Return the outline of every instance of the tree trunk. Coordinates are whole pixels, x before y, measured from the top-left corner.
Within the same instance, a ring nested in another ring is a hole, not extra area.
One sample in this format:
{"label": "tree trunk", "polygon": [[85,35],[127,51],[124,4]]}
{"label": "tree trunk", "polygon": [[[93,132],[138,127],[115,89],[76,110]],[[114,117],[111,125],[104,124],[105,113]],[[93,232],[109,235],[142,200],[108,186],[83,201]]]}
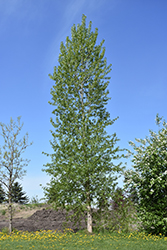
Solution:
{"label": "tree trunk", "polygon": [[[12,196],[11,198],[12,184],[11,180],[12,178],[12,170],[10,173],[10,177],[9,190],[8,199],[9,205],[8,209],[9,215],[9,232],[11,235],[12,231]],[[12,168],[13,170],[13,167]]]}
{"label": "tree trunk", "polygon": [[11,197],[9,199],[9,205],[8,209],[9,215],[9,232],[11,235],[12,231],[12,210]]}
{"label": "tree trunk", "polygon": [[[90,202],[90,197],[88,193],[87,196],[87,200],[89,205],[87,207],[87,229],[89,233],[92,233],[92,214]],[[86,116],[84,108],[84,80],[81,84],[81,87],[79,91],[80,93],[80,97],[82,109],[82,121],[84,121]],[[86,165],[87,157],[85,153],[85,140],[86,128],[87,126],[85,122],[85,126],[83,128],[83,136],[84,140],[83,147],[84,145],[83,149],[83,153],[85,165]],[[85,64],[84,60],[83,58],[81,64],[85,66],[85,70],[86,68],[86,62]],[[89,183],[86,184],[88,185],[86,185],[89,191]],[[90,112],[90,109],[89,110]]]}
{"label": "tree trunk", "polygon": [[90,206],[86,207],[88,208],[87,215],[87,229],[89,233],[92,233],[92,220],[91,207]]}

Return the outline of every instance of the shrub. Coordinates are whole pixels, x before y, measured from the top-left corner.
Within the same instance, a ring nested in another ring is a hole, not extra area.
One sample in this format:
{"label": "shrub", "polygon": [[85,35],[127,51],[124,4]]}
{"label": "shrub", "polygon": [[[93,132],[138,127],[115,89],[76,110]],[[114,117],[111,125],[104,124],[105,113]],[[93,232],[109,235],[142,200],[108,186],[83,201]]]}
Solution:
{"label": "shrub", "polygon": [[133,142],[129,142],[135,151],[131,153],[133,157],[132,161],[134,170],[129,170],[125,171],[125,185],[124,187],[130,190],[135,190],[138,196],[138,200],[137,209],[139,213],[139,216],[142,222],[142,226],[140,230],[144,230],[145,232],[158,235],[160,233],[166,236],[167,234],[167,220],[166,222],[167,214],[167,181],[166,183],[167,172],[167,124],[164,119],[162,128],[160,128],[162,117],[161,119],[157,113],[156,122],[159,127],[159,129],[157,133],[150,130],[150,136],[145,139],[136,139],[136,141],[139,145]]}

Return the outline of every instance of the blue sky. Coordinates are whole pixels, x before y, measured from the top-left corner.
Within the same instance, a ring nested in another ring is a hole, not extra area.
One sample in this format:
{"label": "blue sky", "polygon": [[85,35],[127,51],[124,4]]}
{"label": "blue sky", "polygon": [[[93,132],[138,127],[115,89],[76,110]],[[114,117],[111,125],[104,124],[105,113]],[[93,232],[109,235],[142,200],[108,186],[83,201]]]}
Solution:
{"label": "blue sky", "polygon": [[[52,138],[50,132],[51,127],[50,118],[53,107],[47,103],[51,99],[50,90],[54,83],[47,75],[53,73],[53,68],[57,63],[61,41],[65,41],[66,37],[71,35],[71,25],[81,23],[82,14],[87,15],[87,24],[92,20],[92,31],[97,27],[99,31],[98,43],[105,38],[106,56],[108,64],[112,63],[111,79],[109,84],[110,100],[107,107],[112,119],[119,116],[115,124],[107,129],[109,134],[116,132],[120,140],[119,145],[123,148],[130,148],[128,142],[138,138],[145,138],[149,133],[149,129],[156,130],[155,119],[157,112],[166,119],[167,105],[166,99],[167,87],[167,72],[166,68],[167,48],[167,0],[61,0],[0,0],[0,104],[1,108],[0,117],[0,122],[8,124],[11,116],[14,120],[20,115],[24,124],[21,135],[29,132],[29,140],[34,142],[32,146],[28,148],[23,156],[31,160],[27,168],[27,173],[22,182],[23,188],[29,197],[38,195],[38,199],[43,197],[43,192],[39,184],[45,185],[50,179],[41,169],[50,160],[42,152],[51,152],[51,147],[49,142]],[[128,169],[132,164],[128,159]],[[3,146],[3,141],[0,137],[0,145]],[[122,185],[121,179],[118,186]]]}

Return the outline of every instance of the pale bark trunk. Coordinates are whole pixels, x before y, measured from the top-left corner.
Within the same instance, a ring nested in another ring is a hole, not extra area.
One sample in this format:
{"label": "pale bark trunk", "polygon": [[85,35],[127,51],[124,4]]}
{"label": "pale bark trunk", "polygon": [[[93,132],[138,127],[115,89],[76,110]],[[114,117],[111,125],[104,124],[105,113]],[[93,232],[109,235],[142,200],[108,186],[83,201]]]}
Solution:
{"label": "pale bark trunk", "polygon": [[8,193],[9,197],[8,195],[9,201],[9,233],[11,234],[13,229],[12,226],[12,194],[11,196],[12,192],[12,181],[13,171],[13,167],[14,151],[14,145],[12,151],[11,167],[10,172],[9,187],[9,195]]}
{"label": "pale bark trunk", "polygon": [[9,232],[11,235],[12,231],[12,209],[11,198],[9,198],[9,206],[8,210],[9,214]]}
{"label": "pale bark trunk", "polygon": [[88,208],[87,215],[87,229],[89,233],[92,233],[92,220],[91,207],[90,206],[86,207]]}

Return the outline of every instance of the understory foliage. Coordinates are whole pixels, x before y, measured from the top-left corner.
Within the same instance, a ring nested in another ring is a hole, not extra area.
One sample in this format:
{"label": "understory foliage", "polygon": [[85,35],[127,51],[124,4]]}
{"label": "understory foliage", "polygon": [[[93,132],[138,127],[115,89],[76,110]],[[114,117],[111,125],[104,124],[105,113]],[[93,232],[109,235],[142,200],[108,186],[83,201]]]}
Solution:
{"label": "understory foliage", "polygon": [[54,73],[49,77],[55,81],[51,90],[52,100],[50,103],[54,107],[53,112],[53,118],[50,120],[53,127],[52,134],[53,139],[51,145],[54,153],[46,155],[51,157],[51,163],[46,164],[43,170],[52,177],[50,181],[44,189],[46,198],[51,202],[55,202],[55,208],[64,208],[75,211],[75,216],[78,221],[81,216],[87,213],[88,217],[88,223],[91,229],[92,221],[92,209],[95,205],[100,212],[103,206],[107,207],[109,204],[109,198],[117,183],[116,181],[123,171],[122,162],[115,164],[115,160],[122,158],[124,154],[120,154],[120,150],[117,145],[118,139],[115,132],[111,135],[107,135],[106,127],[113,124],[116,119],[111,120],[109,112],[106,109],[106,105],[111,98],[108,97],[109,92],[107,89],[110,77],[107,76],[111,69],[111,65],[107,66],[107,61],[104,55],[106,50],[103,46],[104,40],[98,45],[96,44],[98,33],[96,28],[94,33],[91,30],[91,21],[86,29],[86,16],[83,15],[81,25],[73,26],[71,30],[71,39],[67,36],[65,44],[61,42],[58,66],[54,66]]}
{"label": "understory foliage", "polygon": [[136,139],[137,144],[130,142],[130,144],[133,148],[135,152],[131,152],[133,157],[132,161],[134,170],[129,170],[125,171],[125,188],[131,192],[137,193],[138,197],[136,201],[140,218],[142,222],[142,226],[141,230],[145,230],[147,233],[167,235],[167,124],[157,113],[156,118],[156,124],[158,125],[159,129],[157,133],[150,130],[150,135],[144,139]]}
{"label": "understory foliage", "polygon": [[[132,225],[139,221],[136,212],[135,206],[133,202],[131,201],[130,197],[123,189],[118,187],[111,195],[111,199],[107,206],[103,206],[99,214],[101,215],[101,220],[95,220],[96,224],[96,229],[101,230],[107,229],[111,231],[127,232],[131,231],[132,227]],[[96,213],[94,217],[96,218]]]}
{"label": "understory foliage", "polygon": [[125,232],[129,232],[131,229],[132,224],[135,224],[138,220],[134,203],[132,202],[130,198],[125,191],[121,188],[117,188],[115,192],[112,194],[111,209],[113,218],[114,226],[114,230],[122,231]]}

